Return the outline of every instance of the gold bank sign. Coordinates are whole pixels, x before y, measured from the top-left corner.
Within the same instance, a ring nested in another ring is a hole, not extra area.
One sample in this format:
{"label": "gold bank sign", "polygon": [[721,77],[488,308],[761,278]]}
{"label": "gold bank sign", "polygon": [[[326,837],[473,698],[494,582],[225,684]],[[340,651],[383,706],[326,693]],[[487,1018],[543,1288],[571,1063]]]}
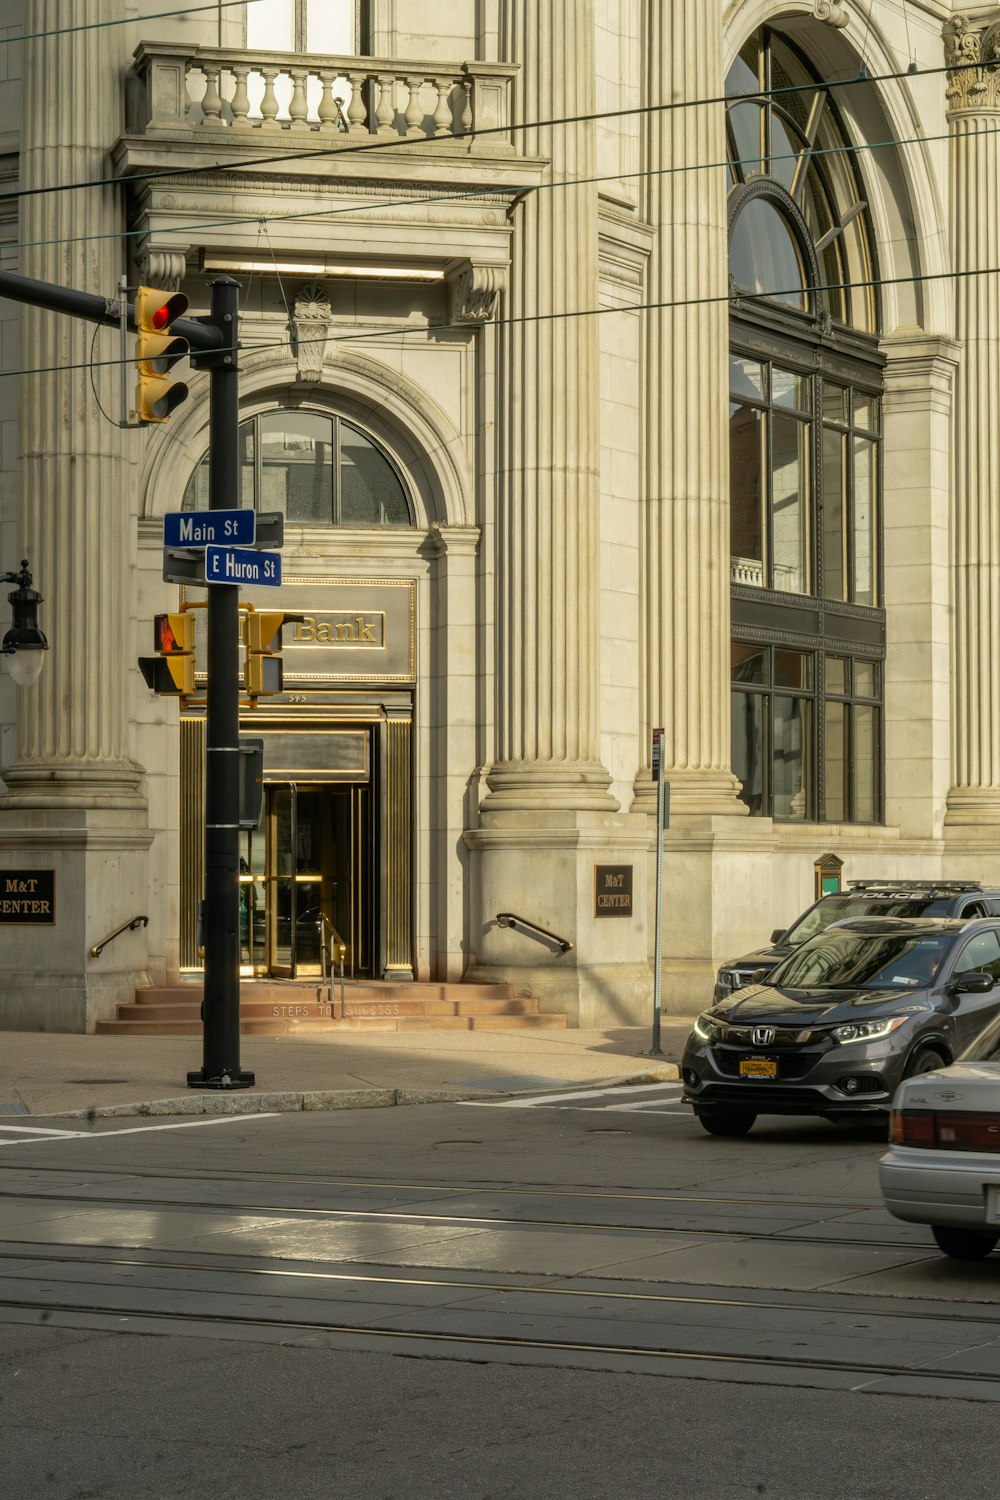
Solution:
{"label": "gold bank sign", "polygon": [[328,614],[306,614],[301,621],[296,623],[290,644],[301,646],[315,645],[372,647],[383,650],[385,646],[385,616],[381,613],[367,615],[361,614],[350,615],[332,612]]}
{"label": "gold bank sign", "polygon": [[51,925],[55,923],[54,870],[0,870],[0,925]]}
{"label": "gold bank sign", "polygon": [[282,589],[281,608],[302,617],[285,628],[283,649],[286,692],[297,683],[305,687],[342,682],[413,682],[415,675],[415,586],[412,581],[345,584],[324,587],[297,580]]}

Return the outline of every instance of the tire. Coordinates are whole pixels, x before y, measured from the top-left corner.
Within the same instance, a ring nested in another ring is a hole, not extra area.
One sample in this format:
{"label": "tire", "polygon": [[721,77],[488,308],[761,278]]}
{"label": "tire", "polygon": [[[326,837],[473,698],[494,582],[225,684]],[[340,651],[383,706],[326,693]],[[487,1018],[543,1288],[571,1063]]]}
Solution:
{"label": "tire", "polygon": [[947,1065],[946,1061],[936,1049],[929,1047],[918,1046],[916,1050],[908,1059],[902,1076],[906,1079],[929,1072]]}
{"label": "tire", "polygon": [[712,1135],[730,1138],[740,1138],[747,1135],[755,1123],[756,1113],[742,1110],[741,1109],[709,1109],[696,1111],[698,1119],[705,1131]]}
{"label": "tire", "polygon": [[1000,1239],[1000,1235],[992,1232],[949,1226],[932,1226],[932,1232],[940,1250],[950,1257],[965,1261],[978,1261],[986,1258],[993,1250]]}

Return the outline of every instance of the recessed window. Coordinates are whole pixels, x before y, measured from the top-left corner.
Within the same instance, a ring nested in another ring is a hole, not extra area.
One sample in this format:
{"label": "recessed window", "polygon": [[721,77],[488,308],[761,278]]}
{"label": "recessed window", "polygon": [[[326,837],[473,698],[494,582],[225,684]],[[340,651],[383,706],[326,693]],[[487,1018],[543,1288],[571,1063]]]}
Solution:
{"label": "recessed window", "polygon": [[[240,505],[264,512],[280,512],[288,522],[309,526],[412,527],[412,511],[401,478],[388,456],[360,430],[340,418],[306,410],[281,409],[260,414],[240,425]],[[184,499],[184,509],[208,509],[209,461],[207,455],[191,477]]]}
{"label": "recessed window", "polygon": [[246,8],[246,44],[248,49],[264,51],[281,51],[335,55],[356,55],[360,50],[361,0],[248,0]]}
{"label": "recessed window", "polygon": [[752,814],[791,822],[812,821],[874,823],[881,820],[882,710],[880,665],[872,661],[734,640],[732,647],[732,767],[741,784],[741,797]]}

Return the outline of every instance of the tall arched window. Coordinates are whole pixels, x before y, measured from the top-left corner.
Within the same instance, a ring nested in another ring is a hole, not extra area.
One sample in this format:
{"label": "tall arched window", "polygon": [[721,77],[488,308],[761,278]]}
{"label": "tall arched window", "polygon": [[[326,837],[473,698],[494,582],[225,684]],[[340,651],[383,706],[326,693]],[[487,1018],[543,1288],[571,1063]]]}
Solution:
{"label": "tall arched window", "polygon": [[882,816],[882,685],[885,632],[881,597],[880,406],[882,383],[875,252],[862,178],[833,96],[790,42],[764,27],[742,50],[728,77],[730,277],[730,385],[733,764],[751,813],[789,820],[879,822]]}
{"label": "tall arched window", "polygon": [[[265,512],[281,512],[288,522],[314,526],[381,527],[412,527],[412,512],[401,478],[388,456],[358,428],[340,418],[315,411],[280,409],[259,414],[240,425],[241,505]],[[208,509],[209,468],[207,455],[190,479],[183,502],[184,509]]]}

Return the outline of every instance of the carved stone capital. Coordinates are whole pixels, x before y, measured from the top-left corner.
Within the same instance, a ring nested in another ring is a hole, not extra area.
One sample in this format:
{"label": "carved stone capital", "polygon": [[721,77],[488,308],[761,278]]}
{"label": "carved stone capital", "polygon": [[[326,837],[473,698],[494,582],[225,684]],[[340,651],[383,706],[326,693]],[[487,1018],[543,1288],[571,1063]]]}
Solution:
{"label": "carved stone capital", "polygon": [[450,321],[454,323],[482,323],[492,320],[496,313],[499,298],[507,285],[507,270],[501,266],[477,264],[469,260],[456,263],[448,269],[447,280],[450,299]]}
{"label": "carved stone capital", "polygon": [[850,16],[846,0],[814,0],[813,10],[815,18],[828,24],[837,29],[845,28],[850,23]]}
{"label": "carved stone capital", "polygon": [[949,70],[947,96],[950,113],[966,110],[1000,110],[1000,22],[995,21],[984,27],[968,15],[956,15],[946,22],[943,29],[946,64]]}
{"label": "carved stone capital", "polygon": [[186,273],[186,247],[176,247],[166,248],[147,246],[141,255],[141,275],[144,283],[170,291],[178,291]]}
{"label": "carved stone capital", "polygon": [[292,346],[297,360],[299,382],[315,383],[321,380],[328,343],[328,338],[333,316],[332,306],[326,289],[318,283],[310,283],[300,289],[296,297],[290,330]]}

